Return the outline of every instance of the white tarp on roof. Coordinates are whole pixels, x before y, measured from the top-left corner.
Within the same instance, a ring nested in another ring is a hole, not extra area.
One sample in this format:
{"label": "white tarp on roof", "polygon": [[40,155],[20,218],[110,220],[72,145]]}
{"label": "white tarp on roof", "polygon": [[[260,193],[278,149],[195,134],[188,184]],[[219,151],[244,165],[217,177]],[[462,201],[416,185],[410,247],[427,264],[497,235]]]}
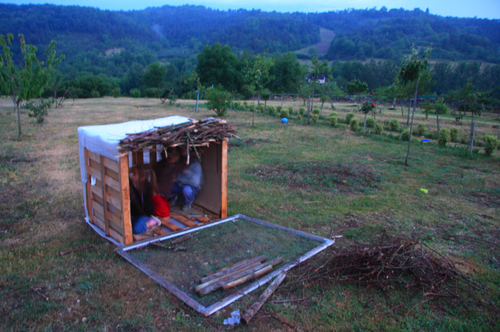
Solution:
{"label": "white tarp on roof", "polygon": [[[98,154],[113,160],[118,161],[118,145],[120,140],[126,138],[126,134],[138,133],[159,127],[174,125],[187,122],[190,118],[179,116],[170,116],[170,117],[148,120],[131,121],[122,123],[105,125],[87,126],[78,128],[79,150],[81,177],[83,186],[84,200],[85,207],[87,206],[86,187],[87,178],[84,151],[85,148],[90,151]],[[88,211],[86,211],[86,219],[88,223]]]}

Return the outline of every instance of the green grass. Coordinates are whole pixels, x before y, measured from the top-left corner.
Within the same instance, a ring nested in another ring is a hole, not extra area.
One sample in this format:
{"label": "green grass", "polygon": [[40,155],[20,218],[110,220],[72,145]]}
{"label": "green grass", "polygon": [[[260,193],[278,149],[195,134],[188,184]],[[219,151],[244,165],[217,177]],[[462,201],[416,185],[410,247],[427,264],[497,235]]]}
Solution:
{"label": "green grass", "polygon": [[[489,158],[482,152],[466,158],[458,147],[442,147],[413,141],[408,167],[403,166],[408,143],[398,140],[399,133],[381,135],[353,133],[343,124],[333,128],[328,123],[329,110],[325,110],[317,124],[306,125],[306,120],[281,124],[279,118],[257,113],[252,128],[252,112],[228,111],[226,119],[236,125],[241,141],[231,140],[228,161],[228,215],[240,213],[321,236],[344,235],[333,247],[335,251],[351,243],[367,244],[380,239],[381,234],[411,236],[450,258],[464,274],[482,284],[493,303],[500,304],[500,254],[498,240],[500,233],[500,163],[498,150]],[[120,122],[132,119],[147,119],[177,114],[198,118],[214,115],[204,107],[196,114],[190,105],[167,106],[153,99],[104,98],[96,100],[77,100],[75,104],[52,110],[42,126],[22,113],[23,136],[18,139],[16,117],[8,99],[0,99],[0,252],[0,330],[142,331],[165,330],[197,331],[224,330],[223,321],[236,308],[244,310],[252,304],[263,290],[257,291],[208,318],[201,317],[113,252],[114,247],[94,233],[85,223],[78,157],[77,126]],[[256,331],[289,329],[270,315],[296,326],[299,330],[318,331],[494,331],[500,328],[496,313],[472,304],[453,306],[443,301],[424,302],[423,296],[409,297],[406,290],[398,289],[385,293],[378,290],[331,284],[293,286],[290,276],[245,329]],[[58,252],[85,246],[94,243],[94,248],[62,256]],[[392,113],[377,115],[377,122],[398,116],[397,110]],[[342,120],[348,111],[339,106],[335,109]],[[376,316],[403,302],[404,306],[381,316]],[[303,301],[276,303],[272,300],[304,299]],[[50,299],[45,300],[34,292],[34,287]],[[492,131],[490,124],[482,129]],[[136,105],[150,105],[136,109]]]}

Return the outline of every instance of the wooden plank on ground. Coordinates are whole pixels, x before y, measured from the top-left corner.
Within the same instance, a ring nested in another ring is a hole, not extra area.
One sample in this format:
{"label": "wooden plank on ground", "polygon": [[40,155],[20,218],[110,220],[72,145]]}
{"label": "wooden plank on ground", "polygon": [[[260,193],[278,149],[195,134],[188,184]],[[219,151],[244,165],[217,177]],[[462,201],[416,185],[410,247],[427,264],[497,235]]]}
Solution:
{"label": "wooden plank on ground", "polygon": [[203,283],[207,282],[214,279],[224,276],[239,270],[245,269],[252,264],[256,262],[259,264],[263,262],[267,259],[265,255],[261,255],[261,256],[256,257],[242,261],[227,267],[218,270],[213,272],[202,278],[201,278],[200,282]]}
{"label": "wooden plank on ground", "polygon": [[174,224],[168,220],[168,216],[167,218],[162,218],[160,217],[161,224],[172,231],[179,231],[184,229]]}
{"label": "wooden plank on ground", "polygon": [[202,217],[195,217],[195,219],[202,223],[207,223],[211,221],[212,220],[208,217],[200,216]]}
{"label": "wooden plank on ground", "polygon": [[171,214],[170,217],[180,222],[188,227],[194,227],[198,225],[198,224],[194,222],[182,215],[175,214]]}

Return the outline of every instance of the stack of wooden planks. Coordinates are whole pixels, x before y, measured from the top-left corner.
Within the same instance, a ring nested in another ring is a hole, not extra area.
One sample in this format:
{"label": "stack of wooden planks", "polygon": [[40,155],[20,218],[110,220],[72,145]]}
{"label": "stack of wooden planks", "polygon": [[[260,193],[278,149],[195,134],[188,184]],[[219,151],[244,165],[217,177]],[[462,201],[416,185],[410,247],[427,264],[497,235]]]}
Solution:
{"label": "stack of wooden planks", "polygon": [[283,262],[283,258],[281,257],[276,258],[266,263],[267,257],[262,255],[237,263],[233,265],[214,272],[202,278],[199,285],[194,288],[194,290],[198,296],[202,297],[219,289],[226,290],[242,284],[256,278],[269,273],[273,268],[275,266]]}

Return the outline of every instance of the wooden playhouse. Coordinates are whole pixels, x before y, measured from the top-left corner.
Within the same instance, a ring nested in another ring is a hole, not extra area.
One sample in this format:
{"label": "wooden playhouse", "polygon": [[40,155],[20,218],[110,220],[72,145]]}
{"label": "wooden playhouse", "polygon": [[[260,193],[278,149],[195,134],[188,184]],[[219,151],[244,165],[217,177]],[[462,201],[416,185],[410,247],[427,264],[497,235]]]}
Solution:
{"label": "wooden playhouse", "polygon": [[[86,221],[97,233],[119,246],[134,243],[130,214],[129,174],[132,168],[141,163],[147,169],[153,167],[161,158],[161,152],[169,147],[183,146],[196,153],[202,164],[205,182],[194,202],[195,215],[202,214],[209,217],[204,219],[181,217],[176,220],[165,220],[166,232],[171,233],[200,225],[208,220],[215,220],[227,217],[227,139],[234,135],[234,131],[225,121],[211,118],[199,120],[178,116],[172,116],[153,120],[135,121],[107,125],[78,127],[80,163]],[[197,153],[201,146],[204,150],[202,157]]]}

